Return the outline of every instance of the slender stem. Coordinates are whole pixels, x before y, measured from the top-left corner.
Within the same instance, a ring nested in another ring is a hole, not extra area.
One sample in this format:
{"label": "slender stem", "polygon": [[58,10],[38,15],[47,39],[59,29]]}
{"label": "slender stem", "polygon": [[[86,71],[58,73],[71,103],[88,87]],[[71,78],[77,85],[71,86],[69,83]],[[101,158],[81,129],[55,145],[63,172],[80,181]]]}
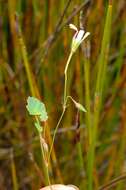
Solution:
{"label": "slender stem", "polygon": [[61,115],[58,122],[54,131],[54,133],[51,145],[49,153],[48,160],[47,162],[49,162],[52,150],[54,143],[56,134],[59,126],[61,122],[64,115],[66,109],[64,108],[66,107],[64,107]]}
{"label": "slender stem", "polygon": [[[43,145],[41,141],[42,136],[40,132],[39,133],[40,147],[41,147],[42,159],[43,168],[45,177],[46,185],[50,185],[51,184],[50,181],[48,168],[47,161],[46,161],[44,152]],[[36,122],[40,124],[40,122],[37,116],[35,116]]]}
{"label": "slender stem", "polygon": [[51,154],[55,139],[56,134],[59,126],[61,122],[64,115],[66,109],[67,97],[67,72],[69,64],[73,54],[73,52],[71,51],[66,64],[64,74],[65,74],[65,78],[64,91],[63,107],[63,110],[60,117],[58,122],[54,131],[54,133],[51,145],[49,154],[48,158],[48,162],[49,162]]}
{"label": "slender stem", "polygon": [[73,53],[72,50],[68,58],[65,69],[64,74],[65,74],[65,78],[64,91],[64,97],[63,106],[66,106],[67,90],[67,82],[68,80],[67,75],[68,67],[72,57]]}
{"label": "slender stem", "polygon": [[[71,52],[68,59],[65,69],[65,73],[64,71],[65,75],[65,79],[64,92],[64,97],[63,108],[65,111],[66,107],[66,106],[68,98],[70,98],[72,101],[73,102],[75,103],[75,101],[71,96],[67,95],[67,80],[68,82],[67,73],[69,64],[73,55],[73,54],[72,50]],[[79,159],[80,163],[80,167],[83,172],[84,167],[83,160],[82,150],[81,148],[81,144],[80,140],[77,144]]]}
{"label": "slender stem", "polygon": [[[49,174],[48,163],[46,159],[45,153],[41,139],[43,138],[40,132],[39,133],[40,146],[41,148],[42,158],[43,168],[45,176],[46,181],[46,185],[51,185],[50,180]],[[37,116],[35,116],[36,121],[40,126],[40,122]]]}
{"label": "slender stem", "polygon": [[66,99],[67,102],[68,98],[72,100],[73,103],[75,103],[75,101],[71,96],[67,96]]}

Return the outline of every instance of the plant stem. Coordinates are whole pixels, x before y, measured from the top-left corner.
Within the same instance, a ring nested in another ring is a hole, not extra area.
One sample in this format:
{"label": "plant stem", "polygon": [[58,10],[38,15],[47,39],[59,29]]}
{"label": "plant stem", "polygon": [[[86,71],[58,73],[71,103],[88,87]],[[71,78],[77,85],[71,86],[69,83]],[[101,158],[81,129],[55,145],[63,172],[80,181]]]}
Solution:
{"label": "plant stem", "polygon": [[91,144],[92,137],[91,122],[91,118],[90,103],[90,90],[89,83],[90,85],[89,78],[89,69],[90,71],[89,67],[90,63],[89,64],[89,59],[87,58],[85,58],[84,63],[84,69],[85,83],[85,98],[86,108],[87,112],[85,118],[86,116],[86,122],[88,131],[89,145]]}
{"label": "plant stem", "polygon": [[94,117],[92,130],[92,136],[91,145],[89,146],[88,159],[88,190],[92,190],[93,188],[93,171],[95,154],[95,150],[97,139],[97,133],[99,118],[100,111],[102,98],[102,93],[104,85],[105,76],[106,72],[107,61],[109,48],[110,36],[111,23],[112,15],[112,5],[110,4],[109,3],[108,7],[105,24],[103,38],[102,42],[101,51],[98,62],[98,69],[99,67],[98,74],[96,83],[96,87],[94,101]]}
{"label": "plant stem", "polygon": [[64,108],[66,107],[64,107],[58,122],[55,128],[53,137],[50,149],[48,158],[48,162],[49,162],[52,150],[54,143],[56,134],[59,126],[61,122],[64,115],[66,109]]}
{"label": "plant stem", "polygon": [[72,57],[73,53],[71,51],[67,61],[65,68],[65,73],[64,71],[65,75],[65,78],[64,91],[63,108],[61,115],[57,124],[55,128],[53,137],[51,145],[49,154],[48,159],[48,163],[51,155],[51,154],[55,139],[56,134],[59,126],[61,122],[63,117],[66,110],[67,96],[67,73],[68,67]]}
{"label": "plant stem", "polygon": [[[42,136],[40,132],[39,135],[41,147],[42,159],[43,157],[44,163],[45,163],[44,168],[46,179],[47,183],[48,181],[47,185],[49,185],[50,189],[50,190],[54,190],[52,188],[50,179],[49,174],[48,161],[47,159],[46,161],[45,152],[43,146],[42,142],[41,144],[41,140]],[[42,161],[42,163],[43,163],[43,162]]]}
{"label": "plant stem", "polygon": [[72,57],[73,53],[72,50],[69,56],[66,64],[64,73],[65,75],[65,80],[64,89],[64,93],[63,106],[64,108],[66,105],[67,91],[67,80],[68,82],[67,73],[68,67]]}
{"label": "plant stem", "polygon": [[[15,23],[19,26],[17,26],[18,30],[18,36],[19,44],[20,46],[23,59],[25,68],[26,71],[29,84],[32,96],[35,96],[40,97],[39,93],[35,80],[33,73],[32,74],[31,70],[28,60],[27,53],[24,41],[22,35],[20,28],[19,23]],[[46,167],[46,163],[45,162],[43,153],[42,148],[41,140],[41,136],[39,134],[40,141],[40,145],[42,153],[43,159],[42,166],[43,164],[44,170],[45,184],[48,185],[49,183],[49,174],[47,168],[44,167]],[[39,121],[37,117],[36,116],[35,118],[38,123]]]}
{"label": "plant stem", "polygon": [[14,159],[13,154],[13,149],[10,154],[11,162],[11,170],[12,174],[13,188],[14,190],[18,190],[18,183],[17,179],[16,170]]}
{"label": "plant stem", "polygon": [[[45,182],[46,180],[46,185],[51,185],[49,176],[48,165],[47,160],[46,162],[44,151],[43,146],[41,142],[41,139],[42,137],[40,132],[39,134],[40,143],[41,147],[42,159],[44,174],[46,175],[44,175],[46,179]],[[43,163],[43,161],[44,161],[44,162]]]}

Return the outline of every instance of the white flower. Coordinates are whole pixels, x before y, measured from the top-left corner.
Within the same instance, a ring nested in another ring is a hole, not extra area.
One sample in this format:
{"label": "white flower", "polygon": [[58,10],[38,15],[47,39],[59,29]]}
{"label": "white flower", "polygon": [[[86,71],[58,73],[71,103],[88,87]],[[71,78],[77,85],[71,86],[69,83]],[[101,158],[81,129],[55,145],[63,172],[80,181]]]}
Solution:
{"label": "white flower", "polygon": [[74,30],[76,31],[75,35],[74,35],[72,40],[71,51],[74,53],[82,42],[91,34],[89,32],[85,32],[85,31],[81,29],[78,31],[77,27],[75,25],[71,24],[70,23],[69,27]]}

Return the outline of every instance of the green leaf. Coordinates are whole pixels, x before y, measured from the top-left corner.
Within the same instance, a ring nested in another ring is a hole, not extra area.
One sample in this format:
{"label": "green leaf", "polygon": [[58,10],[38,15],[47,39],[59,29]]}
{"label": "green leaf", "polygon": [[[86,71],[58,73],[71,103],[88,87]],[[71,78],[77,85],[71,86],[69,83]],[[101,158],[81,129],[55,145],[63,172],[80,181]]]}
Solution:
{"label": "green leaf", "polygon": [[39,119],[42,121],[46,121],[48,118],[45,106],[41,101],[34,97],[30,97],[30,95],[27,100],[27,104],[26,107],[30,115],[37,116],[39,116]]}
{"label": "green leaf", "polygon": [[36,128],[38,131],[38,132],[42,132],[43,130],[43,129],[38,122],[35,122],[34,124]]}

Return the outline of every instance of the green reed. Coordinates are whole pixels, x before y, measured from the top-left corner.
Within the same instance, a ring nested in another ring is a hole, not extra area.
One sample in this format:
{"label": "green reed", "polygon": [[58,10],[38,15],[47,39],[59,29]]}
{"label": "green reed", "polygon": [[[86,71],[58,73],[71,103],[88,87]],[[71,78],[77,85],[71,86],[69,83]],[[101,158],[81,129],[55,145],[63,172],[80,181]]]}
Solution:
{"label": "green reed", "polygon": [[88,171],[88,190],[92,190],[93,188],[93,172],[95,156],[95,150],[97,143],[98,130],[99,116],[101,108],[102,96],[103,91],[104,87],[104,83],[106,75],[106,70],[108,59],[109,48],[110,40],[111,25],[112,15],[112,4],[109,4],[108,7],[105,23],[104,31],[103,36],[101,47],[101,50],[98,61],[98,72],[96,81],[96,85],[94,101],[94,109],[93,118],[93,122],[91,125],[91,143],[89,146],[88,156],[87,160],[88,166],[87,173]]}

